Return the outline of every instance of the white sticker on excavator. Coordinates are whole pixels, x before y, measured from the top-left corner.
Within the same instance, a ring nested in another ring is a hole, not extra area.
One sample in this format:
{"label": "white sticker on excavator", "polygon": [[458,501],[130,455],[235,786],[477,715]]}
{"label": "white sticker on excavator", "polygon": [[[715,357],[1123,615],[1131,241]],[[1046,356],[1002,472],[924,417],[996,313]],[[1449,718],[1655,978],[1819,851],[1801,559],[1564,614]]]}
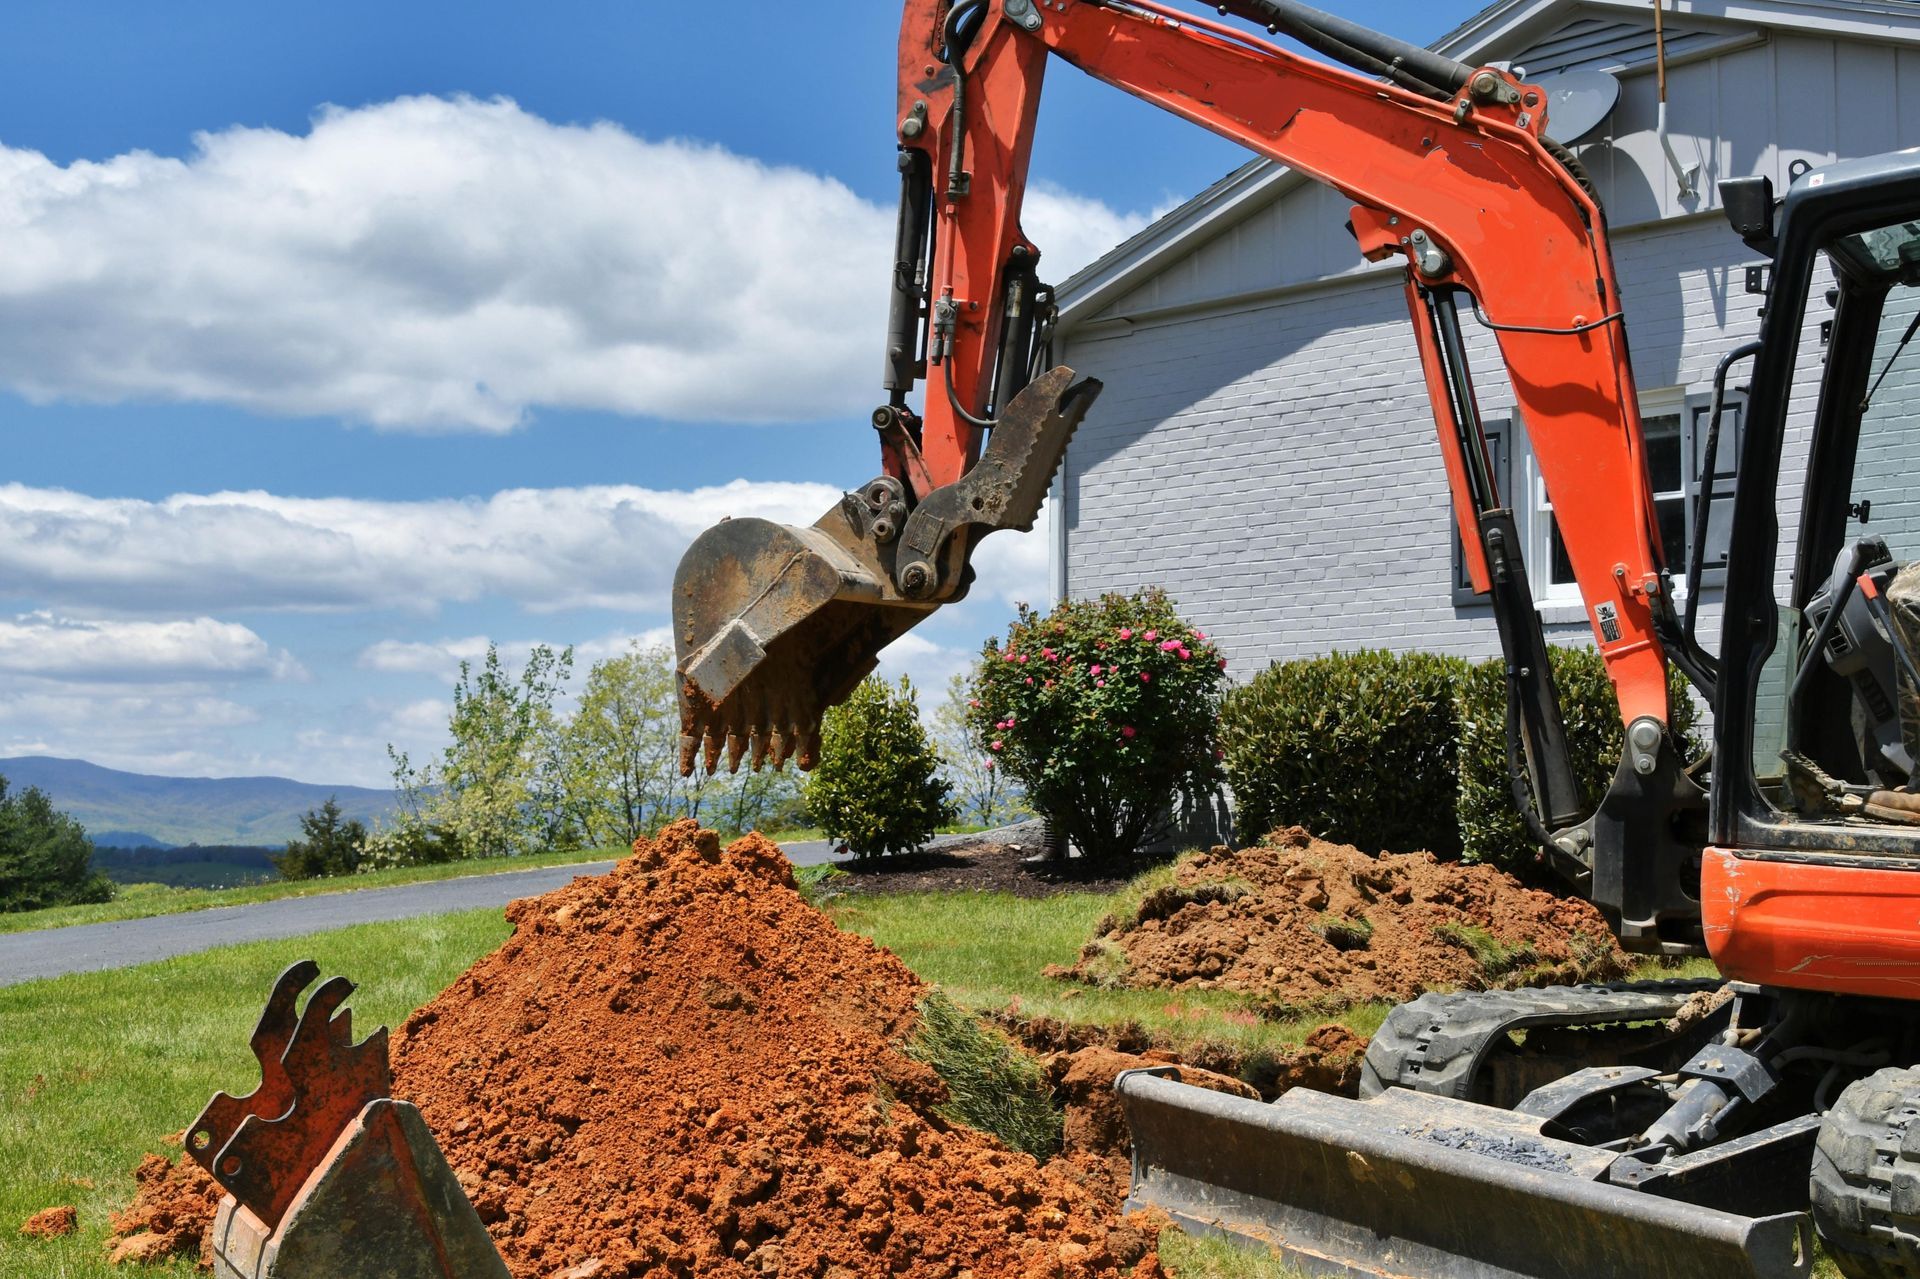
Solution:
{"label": "white sticker on excavator", "polygon": [[1621,638],[1621,633],[1616,606],[1610,603],[1599,603],[1595,608],[1597,623],[1604,642],[1615,642]]}

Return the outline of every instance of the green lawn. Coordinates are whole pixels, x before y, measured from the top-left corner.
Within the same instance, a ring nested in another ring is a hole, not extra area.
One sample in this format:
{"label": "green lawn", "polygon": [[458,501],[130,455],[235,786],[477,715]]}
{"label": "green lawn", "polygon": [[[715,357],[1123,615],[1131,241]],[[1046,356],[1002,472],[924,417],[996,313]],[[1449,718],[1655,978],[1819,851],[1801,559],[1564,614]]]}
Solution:
{"label": "green lawn", "polygon": [[626,849],[600,849],[540,854],[392,869],[351,876],[301,881],[277,881],[226,889],[185,889],[156,884],[122,885],[114,901],[93,905],[58,907],[0,915],[0,934],[93,923],[112,922],[272,900],[308,896],[615,859],[626,854]]}
{"label": "green lawn", "polygon": [[[161,1150],[160,1139],[185,1128],[217,1088],[244,1094],[259,1078],[246,1042],[275,976],[294,959],[313,957],[328,975],[344,974],[361,983],[353,1001],[360,1036],[382,1024],[394,1026],[509,934],[501,911],[488,909],[224,948],[131,969],[84,974],[0,988],[0,1279],[129,1279],[106,1265],[102,1248],[109,1211],[124,1206],[131,1194],[131,1169],[144,1152]],[[67,1202],[79,1207],[82,1229],[65,1241],[31,1241],[16,1234],[21,1221],[39,1209]],[[190,1275],[192,1266],[179,1263],[168,1274]]]}

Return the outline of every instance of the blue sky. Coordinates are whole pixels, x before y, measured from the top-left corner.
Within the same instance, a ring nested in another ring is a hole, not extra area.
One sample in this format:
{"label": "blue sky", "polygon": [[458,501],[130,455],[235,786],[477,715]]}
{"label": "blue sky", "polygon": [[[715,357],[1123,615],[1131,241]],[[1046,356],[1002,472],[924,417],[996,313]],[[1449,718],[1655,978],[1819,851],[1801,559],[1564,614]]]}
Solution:
{"label": "blue sky", "polygon": [[[437,743],[457,662],[492,640],[580,644],[584,664],[664,625],[663,585],[686,539],[722,514],[767,513],[805,523],[878,466],[861,410],[877,398],[878,320],[891,233],[894,4],[447,4],[11,3],[0,14],[0,753],[53,753],[149,772],[207,775],[271,772],[322,782],[379,784],[388,741],[419,752]],[[1237,149],[1055,65],[1042,109],[1027,226],[1061,275],[1241,162]],[[984,545],[977,597],[926,624],[887,663],[936,684],[1045,581],[1043,537],[1002,534]],[[1477,6],[1396,1],[1341,10],[1421,43],[1437,38]]]}

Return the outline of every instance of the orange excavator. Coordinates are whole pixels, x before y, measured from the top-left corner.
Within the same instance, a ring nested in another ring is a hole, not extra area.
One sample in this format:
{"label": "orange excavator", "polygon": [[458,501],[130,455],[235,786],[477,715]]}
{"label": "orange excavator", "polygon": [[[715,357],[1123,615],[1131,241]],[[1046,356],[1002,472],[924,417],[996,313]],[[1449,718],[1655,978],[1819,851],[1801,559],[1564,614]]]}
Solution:
{"label": "orange excavator", "polygon": [[[1697,636],[1705,563],[1667,564],[1603,209],[1576,158],[1550,140],[1546,91],[1497,66],[1471,67],[1288,0],[1224,0],[1217,12],[1301,43],[1328,61],[1300,55],[1247,28],[1150,0],[907,0],[898,56],[901,202],[877,431],[882,472],[805,529],[746,519],[723,522],[689,549],[674,583],[686,767],[813,761],[820,716],[872,670],[881,648],[970,587],[972,550],[989,532],[1030,526],[1070,436],[1101,388],[1050,361],[1052,297],[1019,219],[1043,77],[1053,57],[1345,193],[1360,254],[1405,265],[1405,294],[1472,584],[1493,602],[1509,682],[1508,747],[1516,801],[1543,853],[1639,953],[1712,957],[1726,980],[1425,996],[1394,1011],[1369,1048],[1359,1102],[1297,1090],[1269,1107],[1204,1092],[1157,1071],[1117,1081],[1135,1138],[1134,1201],[1277,1247],[1308,1271],[1341,1275],[1634,1276],[1800,1275],[1813,1264],[1812,1223],[1847,1276],[1920,1275],[1920,834],[1913,736],[1896,709],[1915,697],[1913,585],[1892,544],[1920,537],[1920,506],[1910,481],[1920,322],[1920,153],[1798,169],[1783,199],[1763,177],[1721,182],[1718,191],[1766,305],[1760,338],[1721,361],[1702,472],[1734,478],[1730,496],[1703,483],[1694,522],[1731,521],[1718,651]],[[1462,331],[1471,323],[1492,330],[1626,727],[1623,760],[1598,809],[1584,812],[1512,510],[1491,464]],[[1713,712],[1710,755],[1690,762],[1670,724],[1668,666],[1680,668]],[[1719,426],[1730,376],[1747,364],[1740,438]]]}

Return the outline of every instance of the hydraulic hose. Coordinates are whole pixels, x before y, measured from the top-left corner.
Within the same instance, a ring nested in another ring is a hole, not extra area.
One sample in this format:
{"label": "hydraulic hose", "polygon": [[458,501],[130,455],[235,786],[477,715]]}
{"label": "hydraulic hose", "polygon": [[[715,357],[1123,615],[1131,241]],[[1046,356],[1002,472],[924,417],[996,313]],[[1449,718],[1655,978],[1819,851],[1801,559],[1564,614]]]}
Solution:
{"label": "hydraulic hose", "polygon": [[1219,8],[1284,33],[1317,52],[1364,72],[1383,75],[1406,88],[1444,99],[1464,88],[1475,74],[1475,67],[1293,0],[1224,0]]}

